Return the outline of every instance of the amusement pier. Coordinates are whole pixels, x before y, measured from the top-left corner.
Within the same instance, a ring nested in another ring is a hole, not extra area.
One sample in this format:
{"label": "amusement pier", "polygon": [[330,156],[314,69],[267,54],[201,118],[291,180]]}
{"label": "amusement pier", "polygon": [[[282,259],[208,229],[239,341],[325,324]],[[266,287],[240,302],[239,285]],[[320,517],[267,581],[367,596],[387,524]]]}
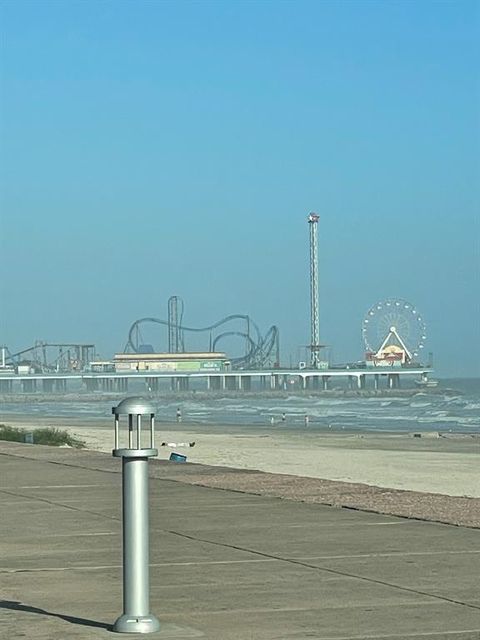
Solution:
{"label": "amusement pier", "polygon": [[[307,219],[309,231],[310,342],[306,347],[306,359],[286,367],[281,365],[279,330],[274,324],[264,334],[251,317],[243,314],[230,315],[209,326],[192,328],[184,323],[184,302],[179,296],[171,296],[168,301],[168,320],[152,317],[140,318],[131,325],[124,350],[108,360],[98,358],[95,344],[36,341],[32,346],[13,353],[6,345],[0,347],[0,393],[64,393],[80,386],[87,391],[124,392],[134,386],[148,392],[199,390],[220,391],[310,390],[327,391],[339,384],[350,389],[394,389],[401,386],[403,380],[411,378],[418,387],[433,387],[439,383],[428,376],[433,372],[431,353],[425,364],[426,327],[422,316],[413,304],[398,298],[390,298],[372,305],[363,320],[362,335],[365,348],[364,359],[337,365],[325,357],[326,345],[320,342],[318,267],[318,215],[312,212]],[[233,337],[242,338],[244,354],[234,357],[217,347],[220,343]],[[186,349],[186,335],[205,336],[206,348],[200,351]],[[152,332],[160,326],[166,327],[169,349],[161,351],[153,345],[159,340]]]}

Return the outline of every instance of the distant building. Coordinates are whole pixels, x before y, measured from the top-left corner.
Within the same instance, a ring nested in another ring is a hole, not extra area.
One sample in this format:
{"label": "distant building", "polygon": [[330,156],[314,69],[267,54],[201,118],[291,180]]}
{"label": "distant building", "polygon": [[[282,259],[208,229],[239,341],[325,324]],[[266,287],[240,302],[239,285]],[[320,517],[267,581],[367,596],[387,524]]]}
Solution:
{"label": "distant building", "polygon": [[184,373],[189,372],[220,372],[228,370],[230,366],[230,362],[225,353],[217,352],[190,352],[188,353],[122,353],[114,355],[114,365],[115,371],[120,372],[140,371],[165,372],[180,372]]}
{"label": "distant building", "polygon": [[108,373],[115,372],[115,365],[113,361],[93,361],[89,363],[89,370],[96,373]]}

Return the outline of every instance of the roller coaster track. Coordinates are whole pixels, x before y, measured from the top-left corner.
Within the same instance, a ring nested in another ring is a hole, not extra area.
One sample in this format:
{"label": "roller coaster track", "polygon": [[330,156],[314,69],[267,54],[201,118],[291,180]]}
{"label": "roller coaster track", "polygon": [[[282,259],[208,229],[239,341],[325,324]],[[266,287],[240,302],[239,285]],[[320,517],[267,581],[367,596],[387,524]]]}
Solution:
{"label": "roller coaster track", "polygon": [[[165,320],[151,317],[147,317],[136,320],[131,326],[128,334],[127,349],[135,353],[139,351],[139,345],[135,343],[135,335],[142,324],[150,323],[163,325],[172,328],[172,326],[180,332],[193,332],[198,333],[207,332],[211,333],[227,323],[237,320],[245,321],[246,325],[246,331],[227,331],[217,334],[211,344],[210,348],[212,352],[220,340],[230,336],[238,336],[244,338],[248,346],[247,354],[230,360],[235,368],[252,368],[261,367],[268,363],[273,357],[275,363],[278,363],[279,353],[279,329],[274,324],[263,337],[256,323],[248,315],[234,314],[226,317],[211,325],[199,328],[186,326],[182,324],[172,324]],[[254,336],[251,335],[251,327],[253,330]]]}

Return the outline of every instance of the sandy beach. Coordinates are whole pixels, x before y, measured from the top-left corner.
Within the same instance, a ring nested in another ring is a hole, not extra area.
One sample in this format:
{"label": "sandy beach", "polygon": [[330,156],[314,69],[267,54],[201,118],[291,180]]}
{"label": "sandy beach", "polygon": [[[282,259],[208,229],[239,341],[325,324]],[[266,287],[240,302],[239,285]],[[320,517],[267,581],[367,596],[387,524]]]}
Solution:
{"label": "sandy beach", "polygon": [[[157,443],[160,459],[168,459],[172,450],[186,455],[189,462],[217,466],[264,471],[272,473],[362,484],[381,487],[457,496],[480,497],[480,476],[479,471],[480,437],[475,435],[423,433],[417,438],[413,434],[313,432],[288,429],[235,427],[180,424],[157,424]],[[113,444],[113,428],[111,422],[106,420],[86,422],[46,418],[9,419],[5,423],[33,430],[41,426],[53,426],[66,429],[85,441],[88,449],[110,452]],[[196,442],[194,447],[179,447],[172,444]],[[160,446],[163,441],[173,446]]]}

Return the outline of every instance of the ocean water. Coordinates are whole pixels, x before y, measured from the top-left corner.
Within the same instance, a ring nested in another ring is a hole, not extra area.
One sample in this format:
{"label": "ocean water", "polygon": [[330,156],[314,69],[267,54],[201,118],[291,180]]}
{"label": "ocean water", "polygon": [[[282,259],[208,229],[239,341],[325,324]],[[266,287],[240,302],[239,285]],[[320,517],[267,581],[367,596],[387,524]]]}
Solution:
{"label": "ocean water", "polygon": [[[240,393],[222,396],[205,393],[182,393],[176,398],[172,393],[165,397],[152,399],[157,408],[156,417],[157,422],[175,422],[176,409],[181,407],[183,426],[208,424],[215,425],[238,425],[246,428],[271,425],[272,419],[277,428],[305,427],[304,418],[307,414],[309,418],[308,429],[317,429],[403,432],[426,431],[465,433],[480,433],[480,379],[457,379],[453,380],[442,380],[439,387],[433,392],[426,390],[403,396],[383,395],[373,396],[342,394],[335,395],[318,393],[306,394],[244,394]],[[111,417],[111,407],[118,402],[100,394],[97,398],[80,399],[79,395],[66,401],[48,401],[48,395],[34,401],[0,402],[0,421],[8,422],[8,418],[35,417],[75,418],[88,422]],[[286,414],[286,422],[281,421],[282,412]]]}

